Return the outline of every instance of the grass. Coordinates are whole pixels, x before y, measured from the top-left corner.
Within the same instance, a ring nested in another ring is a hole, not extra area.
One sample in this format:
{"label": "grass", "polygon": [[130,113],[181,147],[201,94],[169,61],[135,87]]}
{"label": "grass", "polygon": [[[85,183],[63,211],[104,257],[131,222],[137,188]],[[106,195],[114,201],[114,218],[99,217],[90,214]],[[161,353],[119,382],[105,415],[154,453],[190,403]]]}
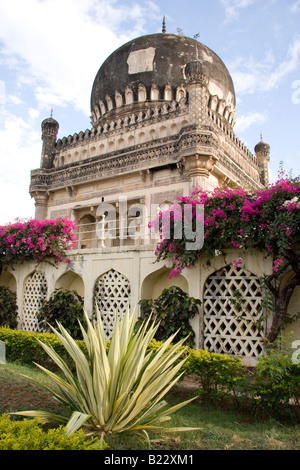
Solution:
{"label": "grass", "polygon": [[[153,440],[151,450],[274,450],[300,450],[300,426],[289,422],[281,423],[265,415],[257,417],[249,409],[239,410],[223,403],[218,405],[214,404],[204,403],[197,399],[195,401],[175,413],[172,418],[172,426],[184,426],[201,427],[200,431],[152,436]],[[21,374],[29,375],[47,383],[48,378],[35,368],[9,363],[0,365],[0,414],[28,409],[44,409],[55,412],[59,404],[44,389],[32,384],[28,379],[24,378]],[[145,440],[139,439],[133,435],[126,434],[111,437],[108,442],[111,450],[138,450],[147,449],[148,445]],[[171,404],[181,401],[189,397],[192,393],[190,389],[177,386],[167,395],[167,400]]]}

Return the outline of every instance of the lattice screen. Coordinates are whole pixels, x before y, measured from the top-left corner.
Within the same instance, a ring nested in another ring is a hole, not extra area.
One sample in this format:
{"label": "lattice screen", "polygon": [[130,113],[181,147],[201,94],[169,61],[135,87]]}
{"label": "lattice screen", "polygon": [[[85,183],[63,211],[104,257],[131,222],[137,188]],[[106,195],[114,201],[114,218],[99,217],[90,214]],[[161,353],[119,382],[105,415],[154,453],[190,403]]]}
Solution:
{"label": "lattice screen", "polygon": [[47,291],[47,282],[45,278],[40,272],[35,272],[30,275],[25,284],[24,292],[23,305],[23,310],[22,329],[36,332],[40,331],[38,324],[37,318],[37,314],[43,303],[46,299]]}
{"label": "lattice screen", "polygon": [[[230,354],[243,357],[257,357],[262,351],[262,334],[257,327],[257,323],[262,313],[259,309],[262,299],[259,281],[257,277],[244,269],[227,266],[209,277],[205,284],[204,297],[204,348],[206,348],[211,352]],[[242,294],[241,301],[242,308],[240,312],[237,307],[233,302],[235,290]]]}
{"label": "lattice screen", "polygon": [[129,280],[123,275],[113,269],[112,269],[104,274],[97,280],[94,291],[94,303],[98,306],[102,319],[107,338],[110,338],[113,328],[116,311],[119,318],[125,313],[130,304],[130,299],[131,289]]}

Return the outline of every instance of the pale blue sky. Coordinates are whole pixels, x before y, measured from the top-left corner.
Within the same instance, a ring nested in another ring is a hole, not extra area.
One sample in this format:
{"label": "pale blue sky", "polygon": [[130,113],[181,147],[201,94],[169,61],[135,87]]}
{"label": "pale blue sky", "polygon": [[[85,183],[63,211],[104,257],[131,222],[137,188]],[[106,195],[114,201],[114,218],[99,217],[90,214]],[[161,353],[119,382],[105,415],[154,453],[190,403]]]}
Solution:
{"label": "pale blue sky", "polygon": [[41,150],[41,121],[50,115],[50,109],[54,106],[54,116],[60,124],[59,138],[90,127],[90,93],[96,73],[107,56],[126,41],[138,36],[161,31],[162,17],[166,15],[167,31],[176,34],[179,28],[185,35],[192,37],[200,32],[199,40],[216,52],[225,63],[234,81],[237,99],[237,105],[235,134],[253,151],[262,131],[263,139],[271,145],[271,180],[276,181],[280,162],[284,161],[284,168],[288,173],[291,169],[295,177],[300,174],[300,0],[143,0],[0,0],[0,220],[0,224],[12,221],[17,217],[34,217],[34,201],[29,197],[30,170],[39,167]]}

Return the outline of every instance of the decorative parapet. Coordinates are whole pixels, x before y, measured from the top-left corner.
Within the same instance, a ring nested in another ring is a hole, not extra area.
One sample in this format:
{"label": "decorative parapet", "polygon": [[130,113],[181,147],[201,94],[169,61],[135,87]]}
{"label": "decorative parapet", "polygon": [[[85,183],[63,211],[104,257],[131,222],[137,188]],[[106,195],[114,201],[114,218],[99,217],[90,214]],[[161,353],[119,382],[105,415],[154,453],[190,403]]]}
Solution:
{"label": "decorative parapet", "polygon": [[[179,139],[177,135],[157,140],[151,143],[140,144],[127,149],[108,153],[100,158],[98,156],[79,162],[72,163],[61,168],[45,169],[39,169],[31,171],[31,180],[30,193],[40,190],[46,190],[50,191],[64,187],[73,186],[87,182],[103,179],[109,177],[114,176],[118,173],[127,173],[160,167],[170,164],[179,165],[184,157],[189,155],[202,153],[205,154],[210,154],[217,159],[221,158],[222,164],[226,165],[226,161],[227,157],[220,155],[220,151],[218,151],[218,141],[214,133],[210,131],[202,132],[196,132],[191,126],[185,128],[179,133]],[[235,176],[236,181],[242,181],[247,177],[241,165],[235,164],[230,172]],[[232,164],[232,160],[228,165]]]}
{"label": "decorative parapet", "polygon": [[[128,129],[134,127],[134,128],[141,127],[147,124],[158,122],[168,117],[168,118],[175,117],[186,112],[186,100],[184,97],[179,103],[175,101],[169,103],[165,102],[159,102],[147,108],[144,102],[137,111],[137,104],[135,103],[134,107],[129,105],[124,107],[123,112],[117,115],[106,113],[106,120],[93,126],[92,129],[88,129],[84,132],[76,133],[74,135],[58,139],[56,143],[56,150],[60,151],[71,146],[79,145],[78,143],[85,143],[92,142],[98,139],[102,136],[106,136],[108,132],[112,135]],[[132,114],[130,111],[132,108]]]}
{"label": "decorative parapet", "polygon": [[122,151],[112,152],[100,158],[96,157],[81,162],[77,162],[63,167],[50,170],[39,169],[31,171],[31,181],[30,192],[33,193],[38,190],[47,188],[51,190],[72,185],[80,184],[88,181],[99,180],[111,176],[115,176],[117,172],[123,172],[141,171],[145,169],[162,166],[172,163],[177,164],[181,159],[180,149],[185,148],[190,148],[202,141],[202,145],[210,145],[210,139],[206,136],[194,134],[182,134],[178,141],[177,136],[161,139],[153,144],[146,143],[135,146]]}

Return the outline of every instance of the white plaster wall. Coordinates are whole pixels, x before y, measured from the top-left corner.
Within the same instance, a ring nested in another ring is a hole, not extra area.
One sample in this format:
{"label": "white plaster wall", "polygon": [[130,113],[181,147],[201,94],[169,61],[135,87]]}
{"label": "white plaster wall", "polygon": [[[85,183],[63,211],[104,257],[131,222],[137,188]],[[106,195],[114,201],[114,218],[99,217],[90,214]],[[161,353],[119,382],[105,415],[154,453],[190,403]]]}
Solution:
{"label": "white plaster wall", "polygon": [[[21,321],[22,317],[23,295],[26,278],[36,269],[44,275],[48,284],[47,299],[56,287],[64,286],[68,288],[67,280],[72,288],[80,287],[80,295],[84,295],[85,308],[90,316],[93,311],[93,291],[96,280],[103,274],[112,268],[127,277],[131,285],[131,309],[135,308],[141,298],[155,298],[161,293],[163,289],[172,285],[177,285],[187,291],[189,295],[202,300],[205,281],[212,273],[233,262],[236,258],[241,256],[243,260],[243,267],[259,277],[263,274],[272,273],[272,259],[246,251],[242,253],[235,250],[228,250],[226,257],[218,256],[209,261],[203,254],[196,267],[184,270],[180,278],[171,280],[167,277],[171,267],[169,262],[155,262],[154,245],[151,246],[121,247],[97,249],[89,249],[72,252],[70,256],[71,264],[60,263],[56,268],[44,262],[36,268],[34,263],[25,263],[15,267],[15,269],[10,271],[15,280],[19,315]],[[196,334],[196,347],[201,347],[202,341],[201,333],[203,326],[203,310],[201,306],[199,316],[192,319],[192,325]],[[299,302],[300,288],[297,288],[292,298],[289,309],[290,313],[296,313],[299,309]],[[300,319],[287,330],[294,331],[294,339],[300,339]],[[13,279],[4,272],[0,277],[0,285],[6,285],[8,277],[11,281]],[[70,271],[79,276],[64,276]],[[136,316],[140,315],[137,308]]]}

